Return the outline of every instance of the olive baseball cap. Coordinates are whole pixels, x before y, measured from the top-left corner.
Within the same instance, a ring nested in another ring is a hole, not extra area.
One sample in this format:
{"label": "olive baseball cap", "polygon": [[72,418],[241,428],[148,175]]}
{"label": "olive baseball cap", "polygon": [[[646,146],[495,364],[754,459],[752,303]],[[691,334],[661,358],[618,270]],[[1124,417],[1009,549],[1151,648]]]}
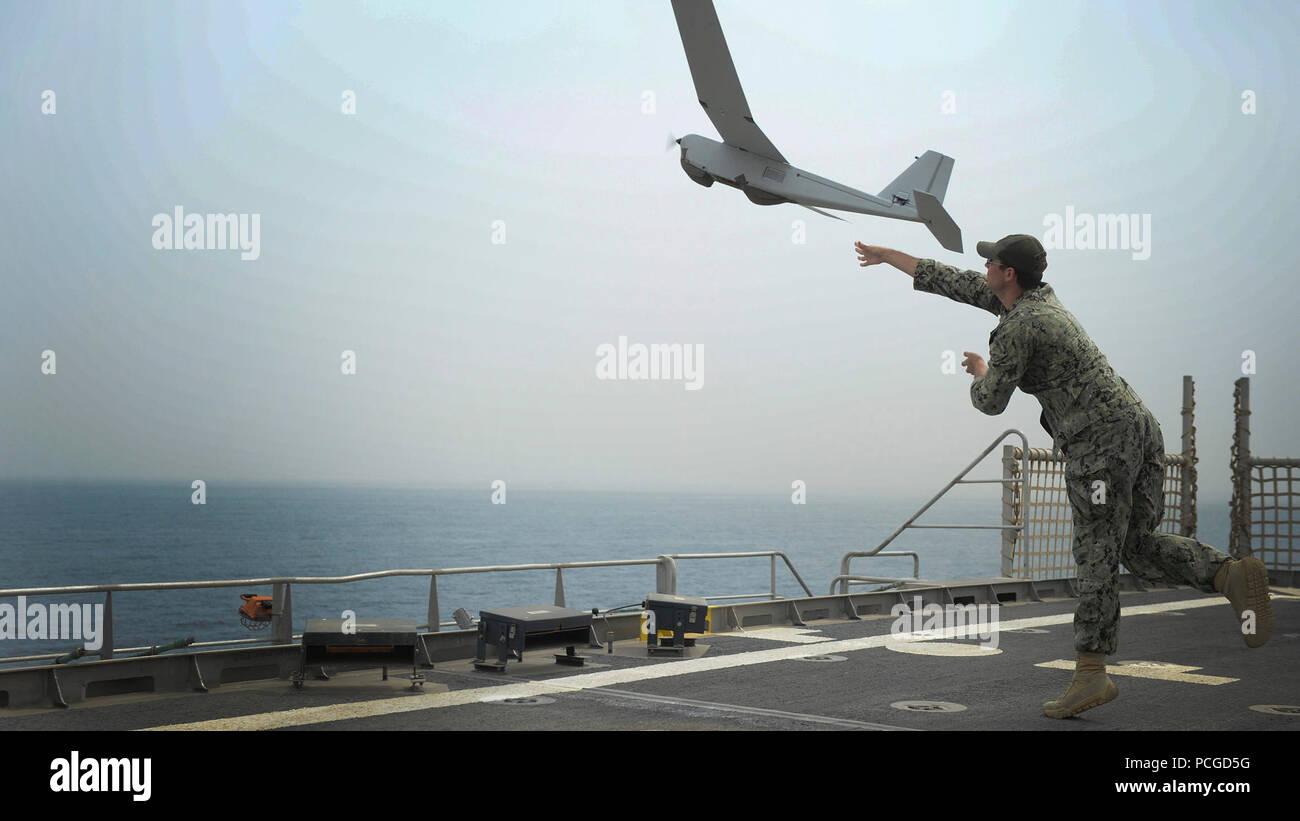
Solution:
{"label": "olive baseball cap", "polygon": [[995,243],[984,241],[977,243],[976,248],[978,255],[988,260],[997,259],[1005,266],[1013,268],[1018,272],[1023,272],[1032,277],[1046,268],[1046,253],[1038,239],[1031,235],[1017,234],[1006,236]]}

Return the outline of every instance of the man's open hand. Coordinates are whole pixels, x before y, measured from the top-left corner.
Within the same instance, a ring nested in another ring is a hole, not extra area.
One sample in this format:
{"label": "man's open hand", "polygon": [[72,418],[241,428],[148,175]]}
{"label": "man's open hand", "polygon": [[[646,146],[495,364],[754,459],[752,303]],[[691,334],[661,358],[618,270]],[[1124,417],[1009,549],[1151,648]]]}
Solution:
{"label": "man's open hand", "polygon": [[860,261],[860,268],[881,263],[886,263],[911,276],[915,276],[918,260],[899,251],[878,246],[869,246],[857,241],[854,246]]}
{"label": "man's open hand", "polygon": [[859,256],[860,263],[860,267],[864,267],[880,263],[885,261],[885,254],[888,249],[877,246],[867,246],[860,242],[856,242],[854,247]]}
{"label": "man's open hand", "polygon": [[963,351],[965,357],[961,364],[973,377],[978,378],[982,377],[988,369],[984,359],[976,353],[967,351]]}

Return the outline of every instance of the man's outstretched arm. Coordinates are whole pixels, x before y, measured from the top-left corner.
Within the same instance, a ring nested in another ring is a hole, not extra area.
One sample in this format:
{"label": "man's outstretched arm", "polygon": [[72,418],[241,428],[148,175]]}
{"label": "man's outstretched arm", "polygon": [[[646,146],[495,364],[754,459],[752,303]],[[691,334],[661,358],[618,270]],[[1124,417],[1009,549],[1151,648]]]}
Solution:
{"label": "man's outstretched arm", "polygon": [[868,246],[858,242],[855,246],[862,267],[885,262],[913,277],[915,290],[942,295],[959,302],[981,308],[999,316],[1007,311],[999,299],[988,287],[984,276],[974,271],[961,271],[952,266],[942,264],[932,259],[918,259],[896,250],[875,246]]}
{"label": "man's outstretched arm", "polygon": [[865,267],[883,262],[890,265],[911,276],[915,276],[915,271],[919,260],[900,251],[877,246],[868,246],[858,241],[854,248],[859,253],[860,267]]}

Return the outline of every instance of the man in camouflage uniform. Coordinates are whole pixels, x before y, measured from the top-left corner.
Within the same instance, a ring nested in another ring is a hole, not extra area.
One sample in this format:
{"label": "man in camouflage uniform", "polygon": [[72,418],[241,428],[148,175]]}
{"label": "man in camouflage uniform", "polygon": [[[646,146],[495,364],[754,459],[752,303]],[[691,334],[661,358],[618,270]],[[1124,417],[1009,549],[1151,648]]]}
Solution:
{"label": "man in camouflage uniform", "polygon": [[914,277],[914,290],[934,293],[987,310],[1000,318],[989,339],[989,362],[967,350],[962,364],[974,377],[970,390],[972,404],[986,415],[1001,414],[1016,388],[1037,397],[1042,406],[1041,423],[1065,458],[1065,480],[1073,512],[1073,554],[1077,565],[1079,596],[1074,622],[1074,642],[1078,655],[1075,675],[1064,697],[1044,704],[1045,715],[1061,719],[1115,699],[1118,689],[1105,673],[1104,658],[1116,651],[1120,607],[1116,584],[1120,562],[1136,576],[1225,594],[1237,612],[1247,646],[1256,647],[1267,641],[1273,624],[1264,565],[1257,559],[1236,560],[1195,539],[1156,532],[1163,515],[1164,444],[1159,424],[1125,380],[1117,375],[1074,317],[1059,302],[1051,286],[1041,280],[1047,257],[1036,237],[1013,234],[995,243],[979,242],[976,251],[987,260],[984,275],[884,248],[855,244],[862,266],[886,262]]}

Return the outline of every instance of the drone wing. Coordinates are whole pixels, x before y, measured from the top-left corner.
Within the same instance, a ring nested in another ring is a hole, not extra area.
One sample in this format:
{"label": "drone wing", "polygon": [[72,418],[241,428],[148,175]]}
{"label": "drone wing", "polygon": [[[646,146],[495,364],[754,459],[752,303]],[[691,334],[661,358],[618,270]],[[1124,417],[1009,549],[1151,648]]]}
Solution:
{"label": "drone wing", "polygon": [[720,25],[712,0],[672,0],[672,5],[699,101],[726,144],[781,162],[786,160],[753,120]]}
{"label": "drone wing", "polygon": [[838,220],[847,221],[843,218],[824,210],[802,203],[798,203],[799,205],[824,216],[830,217]]}

